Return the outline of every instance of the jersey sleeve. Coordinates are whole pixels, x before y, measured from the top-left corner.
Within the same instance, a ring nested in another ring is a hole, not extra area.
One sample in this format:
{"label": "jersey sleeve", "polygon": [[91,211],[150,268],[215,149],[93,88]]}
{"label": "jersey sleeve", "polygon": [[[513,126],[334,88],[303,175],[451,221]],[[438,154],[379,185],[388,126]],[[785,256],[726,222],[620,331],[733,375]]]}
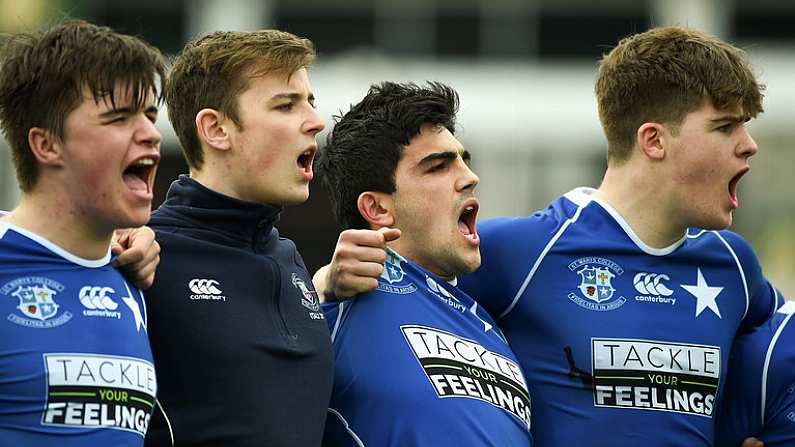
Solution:
{"label": "jersey sleeve", "polygon": [[353,430],[345,419],[343,415],[333,408],[329,408],[329,412],[327,417],[322,447],[360,447],[364,444]]}
{"label": "jersey sleeve", "polygon": [[323,311],[327,325],[328,323],[330,333],[335,333],[335,328],[339,325],[339,321],[341,314],[341,306],[342,302],[325,302],[321,304],[321,310]]}
{"label": "jersey sleeve", "polygon": [[735,233],[728,231],[722,231],[721,234],[737,258],[738,266],[743,276],[747,289],[748,307],[740,328],[739,333],[745,333],[765,323],[784,302],[783,298],[780,293],[764,276],[758,259],[749,244],[741,237]]}
{"label": "jersey sleeve", "polygon": [[555,207],[551,206],[545,210],[526,217],[504,217],[485,220],[478,225],[478,231],[481,241],[481,256],[482,262],[480,268],[474,272],[459,279],[459,287],[477,301],[496,319],[500,319],[519,297],[525,281],[527,281],[535,265],[554,236],[561,223],[561,212]]}
{"label": "jersey sleeve", "polygon": [[781,447],[795,445],[795,397],[795,326],[790,322],[795,311],[795,303],[789,302],[778,310],[771,319],[761,327],[737,338],[730,357],[729,372],[718,414],[716,425],[716,447],[737,447],[747,436],[753,436],[763,441],[767,447]]}
{"label": "jersey sleeve", "polygon": [[762,376],[764,361],[769,339],[765,334],[769,333],[768,328],[759,328],[758,330],[740,337],[735,342],[730,355],[727,379],[717,410],[715,447],[739,447],[744,439],[758,433],[762,425],[761,404]]}

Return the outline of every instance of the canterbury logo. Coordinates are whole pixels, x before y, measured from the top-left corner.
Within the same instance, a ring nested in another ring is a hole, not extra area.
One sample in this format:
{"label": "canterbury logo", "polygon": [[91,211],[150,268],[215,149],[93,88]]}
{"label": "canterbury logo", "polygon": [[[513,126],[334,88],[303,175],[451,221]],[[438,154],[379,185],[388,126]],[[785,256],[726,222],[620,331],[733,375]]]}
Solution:
{"label": "canterbury logo", "polygon": [[192,279],[188,285],[191,291],[197,294],[205,294],[218,295],[222,293],[222,290],[215,286],[220,286],[220,283],[218,281],[211,279]]}
{"label": "canterbury logo", "polygon": [[670,277],[664,274],[649,273],[643,272],[635,275],[633,282],[634,282],[634,286],[639,293],[646,295],[650,295],[669,296],[673,294],[673,291],[669,289],[666,285],[662,283],[663,280],[670,281]]}
{"label": "canterbury logo", "polygon": [[117,309],[118,303],[114,302],[108,295],[109,294],[115,293],[114,289],[107,287],[103,287],[85,286],[80,289],[79,294],[79,300],[87,309],[108,310],[112,311]]}

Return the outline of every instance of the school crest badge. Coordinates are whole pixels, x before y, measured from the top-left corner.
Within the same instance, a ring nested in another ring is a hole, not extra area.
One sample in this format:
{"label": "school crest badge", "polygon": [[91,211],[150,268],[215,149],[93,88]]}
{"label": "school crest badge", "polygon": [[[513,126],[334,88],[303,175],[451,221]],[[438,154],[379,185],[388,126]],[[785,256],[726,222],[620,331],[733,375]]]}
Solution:
{"label": "school crest badge", "polygon": [[570,300],[581,307],[595,311],[610,311],[622,306],[626,302],[626,298],[622,296],[616,296],[616,290],[611,283],[613,279],[624,273],[623,269],[617,264],[609,259],[598,257],[585,257],[576,260],[568,265],[569,270],[579,276],[580,283],[577,287],[579,294],[572,292],[567,295]]}

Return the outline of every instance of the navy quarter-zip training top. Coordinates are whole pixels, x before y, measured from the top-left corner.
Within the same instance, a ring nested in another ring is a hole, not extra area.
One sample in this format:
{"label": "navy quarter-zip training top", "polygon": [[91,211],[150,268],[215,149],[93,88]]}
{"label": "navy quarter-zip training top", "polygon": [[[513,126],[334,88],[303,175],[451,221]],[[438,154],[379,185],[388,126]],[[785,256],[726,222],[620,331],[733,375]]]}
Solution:
{"label": "navy quarter-zip training top", "polygon": [[308,272],[293,242],[280,237],[274,225],[278,220],[281,207],[242,201],[210,190],[185,175],[171,184],[165,203],[153,215],[150,222],[161,248],[161,258],[154,285],[147,293],[149,316],[149,333],[158,379],[158,406],[151,420],[146,446],[223,446],[227,447],[298,446],[320,446],[331,389],[333,369],[329,332]]}

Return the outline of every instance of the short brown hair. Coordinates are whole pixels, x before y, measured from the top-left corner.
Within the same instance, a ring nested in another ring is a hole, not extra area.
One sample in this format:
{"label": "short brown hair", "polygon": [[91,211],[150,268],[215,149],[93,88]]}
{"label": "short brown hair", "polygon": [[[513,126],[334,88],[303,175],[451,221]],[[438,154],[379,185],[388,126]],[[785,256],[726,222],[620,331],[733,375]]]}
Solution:
{"label": "short brown hair", "polygon": [[289,75],[311,64],[315,56],[314,46],[311,41],[286,32],[275,30],[262,30],[251,32],[214,32],[187,44],[175,60],[166,88],[165,96],[170,120],[180,141],[188,166],[197,169],[202,167],[204,159],[195,124],[196,115],[204,108],[212,108],[222,113],[240,127],[241,123],[238,108],[238,96],[249,87],[249,79],[271,73],[281,73]]}
{"label": "short brown hair", "polygon": [[[63,140],[65,117],[81,104],[86,88],[96,101],[108,96],[114,107],[117,94],[129,93],[135,108],[141,108],[150,92],[159,98],[157,92],[162,92],[165,79],[165,60],[158,50],[137,37],[119,34],[106,27],[101,27],[82,21],[67,21],[44,31],[17,34],[10,36],[0,52],[0,120],[4,134],[11,147],[19,185],[22,191],[28,192],[35,186],[38,176],[37,162],[28,144],[28,133],[33,126],[48,129],[56,139]],[[127,92],[115,92],[120,84]]]}
{"label": "short brown hair", "polygon": [[616,47],[601,59],[595,89],[600,119],[608,142],[608,162],[621,162],[628,159],[634,146],[637,130],[644,122],[656,122],[668,125],[676,132],[686,115],[709,100],[716,109],[725,110],[739,107],[747,117],[754,117],[763,111],[762,101],[764,86],[757,82],[744,51],[718,39],[695,30],[672,26],[656,28],[622,39]]}

